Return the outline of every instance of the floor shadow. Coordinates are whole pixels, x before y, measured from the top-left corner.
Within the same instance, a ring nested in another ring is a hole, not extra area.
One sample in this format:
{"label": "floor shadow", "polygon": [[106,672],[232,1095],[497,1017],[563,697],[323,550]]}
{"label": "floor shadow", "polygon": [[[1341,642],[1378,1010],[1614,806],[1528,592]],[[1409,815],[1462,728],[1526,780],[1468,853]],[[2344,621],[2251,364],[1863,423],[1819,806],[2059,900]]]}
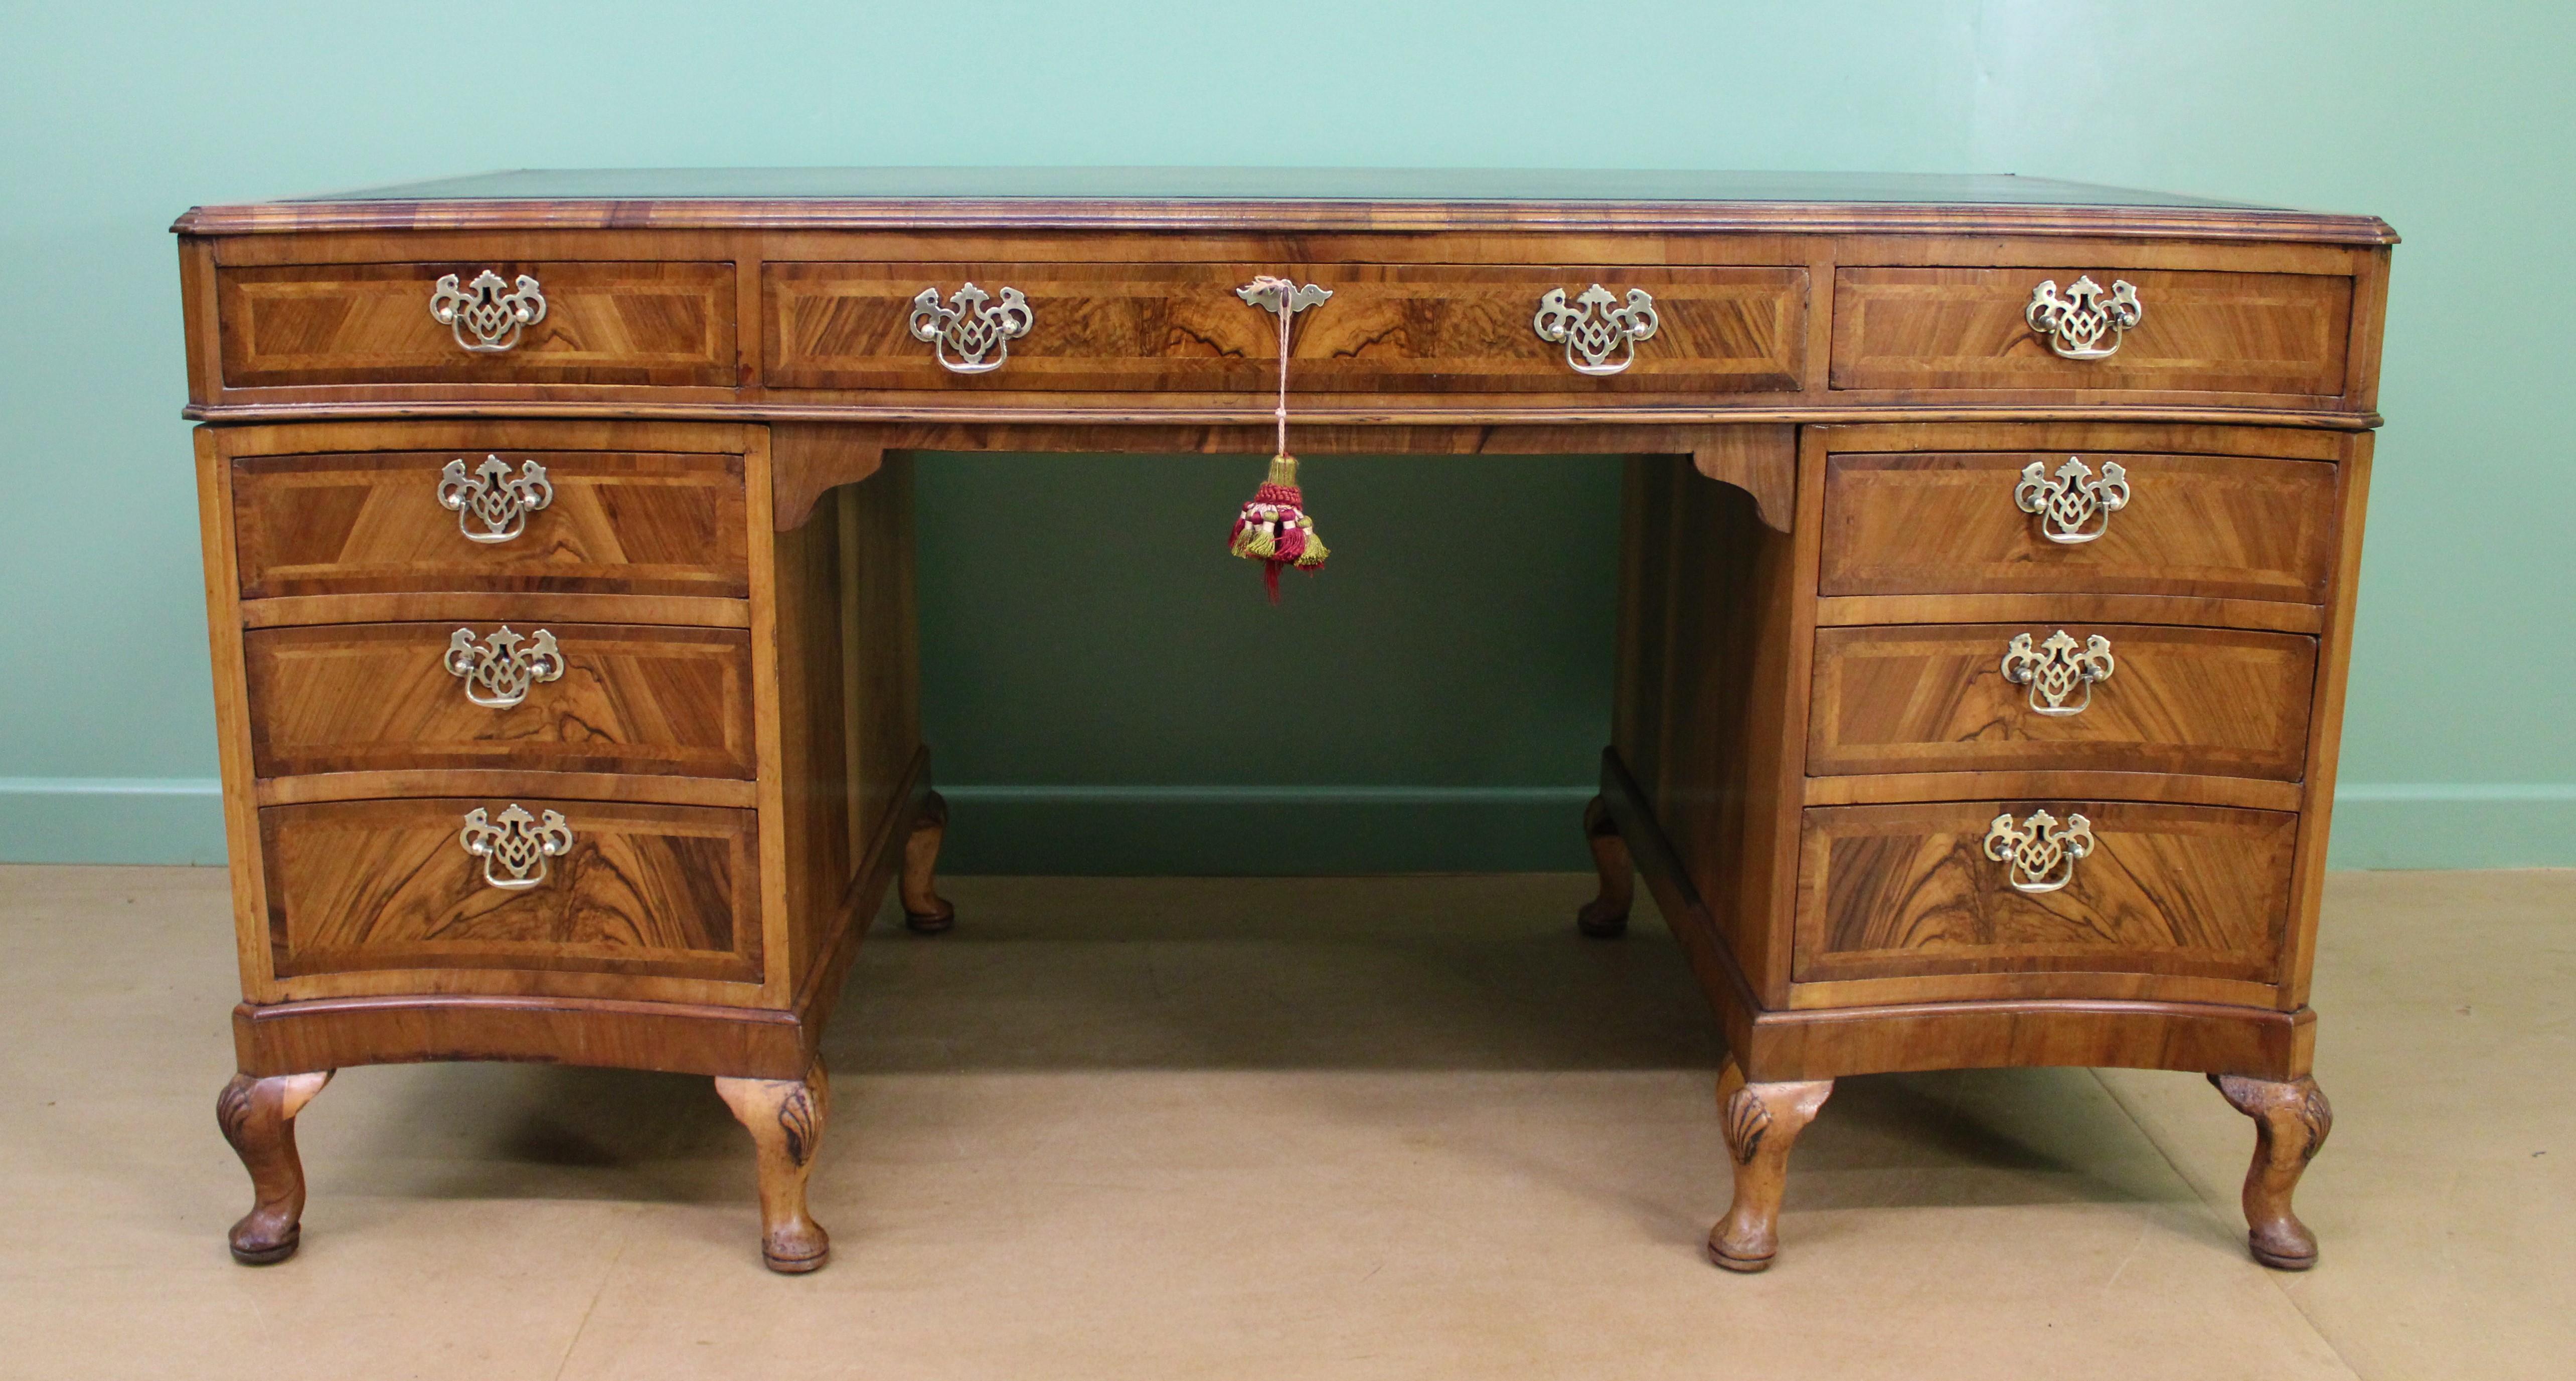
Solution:
{"label": "floor shadow", "polygon": [[825,1049],[835,1064],[884,1072],[1100,1068],[1287,1069],[1716,1069],[1724,1054],[1714,1020],[1671,935],[1645,903],[1625,939],[1587,940],[1574,931],[1573,910],[1592,894],[1589,878],[1543,874],[1363,879],[957,879],[947,885],[962,918],[955,932],[924,939],[882,919],[863,946]]}
{"label": "floor shadow", "polygon": [[[1716,1023],[1669,930],[1643,901],[1623,940],[1585,940],[1570,919],[1591,888],[1580,876],[1526,875],[1367,879],[960,879],[950,887],[961,924],[940,938],[914,937],[890,914],[871,930],[824,1045],[837,1077],[1102,1072],[1678,1073],[1711,1096],[1724,1051]],[[748,1141],[703,1078],[541,1066],[419,1066],[378,1076],[403,1080],[369,1134],[372,1151],[392,1161],[413,1150],[402,1193],[452,1197],[583,1197],[698,1202],[746,1198]],[[2188,1195],[2100,1082],[2083,1070],[1994,1070],[1848,1078],[1800,1145],[1792,1205],[2164,1200]],[[1607,1117],[1571,1161],[1531,1152],[1511,1126],[1474,1129],[1475,1153],[1622,1205],[1659,1236],[1676,1233],[1677,1173],[1722,1208],[1725,1182],[1712,1100],[1705,1125],[1682,1122],[1695,1149],[1679,1151],[1672,1118]],[[1318,1116],[1368,1120],[1378,1093],[1314,1091]]]}

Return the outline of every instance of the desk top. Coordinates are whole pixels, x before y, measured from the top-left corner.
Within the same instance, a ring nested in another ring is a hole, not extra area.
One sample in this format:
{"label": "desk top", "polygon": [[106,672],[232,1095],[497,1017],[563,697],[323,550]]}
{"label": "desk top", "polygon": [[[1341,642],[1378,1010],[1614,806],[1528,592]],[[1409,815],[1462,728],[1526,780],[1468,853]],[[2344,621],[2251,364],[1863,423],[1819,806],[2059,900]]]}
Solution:
{"label": "desk top", "polygon": [[2006,175],[1500,169],[1134,168],[798,168],[523,170],[496,172],[250,204],[194,208],[173,227],[182,233],[455,228],[1092,228],[1226,230],[1593,230],[1816,233],[1938,232],[2089,233],[2393,243],[2396,236],[2375,217],[2325,214],[2184,195]]}

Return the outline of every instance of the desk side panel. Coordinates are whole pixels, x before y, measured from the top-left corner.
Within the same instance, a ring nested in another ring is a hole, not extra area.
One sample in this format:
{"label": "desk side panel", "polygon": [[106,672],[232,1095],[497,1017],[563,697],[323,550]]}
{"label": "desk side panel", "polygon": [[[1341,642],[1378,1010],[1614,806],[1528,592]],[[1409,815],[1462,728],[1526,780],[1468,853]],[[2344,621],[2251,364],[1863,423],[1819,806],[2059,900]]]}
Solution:
{"label": "desk side panel", "polygon": [[846,749],[850,787],[850,857],[863,859],[894,813],[910,811],[922,745],[913,514],[914,463],[910,454],[889,453],[877,475],[837,491],[829,518],[839,526],[842,553],[840,606]]}
{"label": "desk side panel", "polygon": [[221,434],[215,428],[199,427],[192,436],[197,465],[207,613],[218,751],[242,993],[247,1001],[273,1000],[276,985],[267,937],[267,901],[261,857],[238,568],[233,525],[232,465]]}
{"label": "desk side panel", "polygon": [[[781,845],[765,860],[775,909],[772,933],[784,958],[766,976],[772,998],[784,1004],[798,991],[830,941],[852,866],[843,688],[840,528],[835,523],[817,522],[773,534],[755,520],[754,548],[769,547],[768,559],[754,570],[754,653],[766,660],[769,677],[758,702],[763,811],[774,819]],[[756,489],[767,495],[766,455]],[[759,501],[753,511],[765,519],[769,505]]]}
{"label": "desk side panel", "polygon": [[1800,635],[1813,616],[1801,614],[1800,571],[1812,596],[1812,540],[1764,527],[1749,493],[1698,475],[1685,457],[1639,457],[1630,463],[1623,582],[1619,704],[1614,716],[1614,746],[1638,783],[1723,946],[1764,1006],[1781,1004],[1788,976],[1787,898],[1794,875],[1806,655]]}
{"label": "desk side panel", "polygon": [[785,835],[781,881],[786,969],[775,977],[800,1003],[821,971],[847,958],[846,930],[866,927],[875,891],[857,886],[859,869],[877,849],[894,813],[911,808],[920,740],[909,458],[894,455],[869,479],[825,493],[802,525],[775,533],[767,587],[775,609],[775,804]]}
{"label": "desk side panel", "polygon": [[2339,543],[2333,589],[2323,636],[2307,752],[2307,773],[2291,905],[2290,936],[2279,1003],[2294,1011],[2307,1003],[2323,892],[2353,632],[2374,437],[2363,434],[2344,439],[2345,452],[2339,468],[2338,515]]}

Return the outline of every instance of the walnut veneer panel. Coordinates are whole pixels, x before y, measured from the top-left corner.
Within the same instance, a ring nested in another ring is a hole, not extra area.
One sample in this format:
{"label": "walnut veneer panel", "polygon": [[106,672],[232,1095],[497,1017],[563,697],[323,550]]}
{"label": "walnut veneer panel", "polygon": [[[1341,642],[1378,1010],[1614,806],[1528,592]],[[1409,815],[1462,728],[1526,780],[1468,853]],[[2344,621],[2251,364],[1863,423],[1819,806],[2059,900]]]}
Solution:
{"label": "walnut veneer panel", "polygon": [[[1818,631],[1806,764],[1811,775],[1994,770],[2124,771],[2251,776],[2294,782],[2304,765],[2317,654],[2316,640],[2305,636],[2205,628],[2071,623],[1849,627]],[[2028,634],[2036,646],[2061,630],[2081,644],[2097,634],[2109,641],[2113,675],[2066,699],[2086,706],[2079,714],[2047,716],[2031,708],[2031,688],[2005,679],[2002,657],[2015,634]]]}
{"label": "walnut veneer panel", "polygon": [[[469,968],[576,970],[750,982],[760,979],[757,827],[752,811],[513,797],[375,801],[274,807],[259,812],[269,905],[269,938],[280,977],[374,969]],[[519,892],[492,888],[458,840],[463,816],[481,806],[495,819],[511,803],[534,814],[561,811],[576,839],[570,853],[547,861],[547,882]]]}
{"label": "walnut veneer panel", "polygon": [[[557,384],[733,387],[737,383],[736,274],[733,264],[704,262],[326,264],[219,268],[216,273],[222,379],[227,388],[351,384]],[[538,278],[547,307],[544,319],[524,327],[512,349],[471,354],[429,313],[435,283],[449,273],[469,282],[486,268],[513,282],[522,274]]]}
{"label": "walnut veneer panel", "polygon": [[[2146,390],[2228,392],[2327,397],[2343,394],[2354,301],[2354,279],[2336,275],[2119,270],[2078,263],[2061,272],[2026,268],[1844,267],[1836,272],[1831,382],[1838,389]],[[2035,289],[2045,280],[2065,288],[2084,273],[2108,289],[2115,277],[2134,283],[2144,310],[2138,326],[2126,332],[2110,358],[2075,361],[2058,356],[2024,318]]]}
{"label": "walnut veneer panel", "polygon": [[[765,383],[782,388],[1050,391],[1259,393],[1275,386],[1276,318],[1246,306],[1233,291],[1257,275],[1285,273],[1332,288],[1331,301],[1298,317],[1291,388],[1318,393],[1533,393],[1696,394],[1797,390],[1805,358],[1806,272],[1793,266],[1736,268],[989,262],[985,263],[772,263],[765,268]],[[1650,291],[1661,325],[1625,372],[1602,379],[1578,375],[1532,327],[1542,294],[1559,287],[1572,299],[1594,283]],[[946,296],[970,279],[996,296],[1005,284],[1025,293],[1033,315],[1029,334],[1010,344],[1008,362],[990,374],[959,375],[942,368],[907,328],[913,297],[929,286]]]}
{"label": "walnut veneer panel", "polygon": [[[2290,873],[2299,817],[2292,813],[2132,803],[1992,801],[1809,809],[1802,829],[1795,972],[1799,981],[2089,970],[2275,982],[2288,915]],[[1982,845],[1990,824],[2001,813],[2021,820],[2043,806],[2061,820],[2078,813],[2088,818],[2096,844],[2061,891],[2030,895],[2008,886],[2006,866],[1986,858]]]}
{"label": "walnut veneer panel", "polygon": [[2126,469],[2132,496],[2091,542],[2068,546],[2042,537],[2037,519],[2016,506],[2014,494],[2025,467],[2036,461],[2053,474],[2070,456],[2063,451],[1997,453],[1833,454],[1827,464],[1821,595],[2068,591],[2324,602],[2337,549],[2335,467],[2328,463],[2256,457],[2083,452],[2079,457],[2097,476],[2113,462]]}
{"label": "walnut veneer panel", "polygon": [[[530,684],[521,703],[504,709],[472,703],[446,663],[451,636],[461,625],[446,623],[349,624],[250,630],[244,637],[254,766],[259,777],[333,772],[512,767],[535,770],[750,778],[754,772],[750,640],[744,630],[581,624],[546,620],[534,604],[512,630],[531,640],[540,631],[552,633],[563,665],[559,677]],[[468,627],[480,644],[503,624]]]}
{"label": "walnut veneer panel", "polygon": [[[743,464],[739,455],[525,450],[502,448],[510,424],[492,424],[493,450],[404,451],[243,457],[233,461],[233,518],[243,598],[415,591],[528,591],[745,597],[749,588]],[[460,459],[472,470],[495,456],[515,475],[531,460],[543,468],[554,492],[550,504],[527,515],[525,531],[503,543],[472,542],[438,498],[441,472]]]}

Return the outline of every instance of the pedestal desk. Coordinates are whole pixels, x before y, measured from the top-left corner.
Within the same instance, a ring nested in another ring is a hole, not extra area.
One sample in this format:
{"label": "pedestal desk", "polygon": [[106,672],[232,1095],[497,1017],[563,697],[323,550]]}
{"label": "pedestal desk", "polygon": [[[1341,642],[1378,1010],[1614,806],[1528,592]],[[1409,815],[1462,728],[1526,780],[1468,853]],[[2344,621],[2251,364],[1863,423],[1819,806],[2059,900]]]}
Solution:
{"label": "pedestal desk", "polygon": [[1237,293],[1261,274],[1331,290],[1293,321],[1293,449],[1310,452],[1583,453],[1627,456],[1615,734],[1584,820],[1602,880],[1579,931],[1616,937],[1641,872],[1707,994],[1731,1052],[1717,1093],[1735,1194],[1709,1245],[1721,1267],[1767,1265],[1791,1144],[1843,1074],[1978,1066],[2114,1065],[2204,1072],[2258,1130],[2244,1197],[2256,1257],[2295,1270],[2316,1257],[2289,1197],[2331,1123],[2311,1072],[2309,988],[2371,442],[2391,231],[2382,222],[2017,178],[1170,170],[518,172],[304,201],[193,209],[177,223],[243,1001],[218,1118],[256,1187],[230,1246],[247,1263],[293,1253],[304,1195],[292,1120],[338,1068],[370,1062],[509,1058],[708,1074],[753,1137],[767,1263],[811,1270],[829,1250],[803,1199],[828,1109],[818,1045],[865,925],[892,885],[916,930],[952,924],[932,877],[946,817],[918,726],[908,454],[922,450],[1268,453],[1278,322]]}

